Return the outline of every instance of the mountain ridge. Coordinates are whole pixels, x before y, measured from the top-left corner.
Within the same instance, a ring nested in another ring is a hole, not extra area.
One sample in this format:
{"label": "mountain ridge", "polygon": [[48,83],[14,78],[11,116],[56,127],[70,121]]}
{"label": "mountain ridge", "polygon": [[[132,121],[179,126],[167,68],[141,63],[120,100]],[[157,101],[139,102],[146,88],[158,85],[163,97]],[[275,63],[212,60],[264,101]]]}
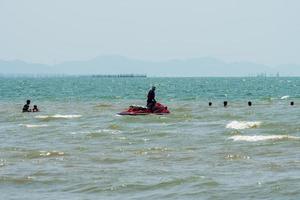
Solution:
{"label": "mountain ridge", "polygon": [[31,63],[20,60],[12,60],[10,61],[0,60],[0,64],[1,74],[7,75],[14,74],[22,74],[26,75],[33,74],[49,75],[56,74],[74,75],[117,74],[146,74],[149,76],[171,76],[180,77],[217,76],[215,77],[222,76],[255,76],[258,74],[276,75],[278,73],[282,76],[300,76],[300,65],[284,64],[286,65],[271,66],[249,62],[225,62],[219,59],[211,57],[201,57],[182,59],[172,59],[161,61],[148,61],[128,58],[121,56],[99,56],[89,60],[75,61],[68,61],[53,65],[36,63]]}

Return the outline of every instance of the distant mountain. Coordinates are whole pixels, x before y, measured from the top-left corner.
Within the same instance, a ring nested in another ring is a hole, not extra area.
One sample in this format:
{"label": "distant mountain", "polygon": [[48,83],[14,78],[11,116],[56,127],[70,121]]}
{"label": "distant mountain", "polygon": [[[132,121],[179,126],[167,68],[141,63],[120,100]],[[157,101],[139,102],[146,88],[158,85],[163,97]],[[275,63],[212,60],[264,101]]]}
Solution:
{"label": "distant mountain", "polygon": [[254,76],[258,74],[276,75],[278,73],[283,76],[300,76],[300,65],[282,65],[274,67],[248,62],[239,62],[229,63],[213,58],[207,58],[209,57],[201,58],[179,59],[160,61],[147,61],[131,59],[119,56],[103,56],[85,61],[73,61],[52,65],[29,63],[17,60],[13,61],[0,61],[0,74],[22,74],[26,75],[33,74],[50,74],[80,75],[109,74],[146,74],[149,76],[184,76],[188,77],[201,76]]}
{"label": "distant mountain", "polygon": [[55,69],[47,65],[31,63],[27,63],[23,61],[18,60],[10,61],[1,61],[0,59],[0,74],[44,74],[48,73],[51,74],[55,73]]}

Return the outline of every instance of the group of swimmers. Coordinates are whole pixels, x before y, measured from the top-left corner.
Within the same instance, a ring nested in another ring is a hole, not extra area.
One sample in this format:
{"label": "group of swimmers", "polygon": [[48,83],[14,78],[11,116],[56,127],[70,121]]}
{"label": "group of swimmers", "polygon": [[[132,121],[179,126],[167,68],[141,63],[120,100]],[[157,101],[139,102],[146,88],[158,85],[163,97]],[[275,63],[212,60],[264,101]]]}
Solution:
{"label": "group of swimmers", "polygon": [[[148,93],[147,106],[148,109],[152,111],[155,110],[155,106],[156,102],[155,97],[155,91],[156,87],[154,86],[153,85],[151,89]],[[223,104],[224,107],[228,107],[228,101],[224,101]],[[251,107],[253,105],[251,101],[248,101],[248,106]],[[295,104],[292,100],[290,103],[290,106],[294,106]],[[209,102],[209,107],[211,107],[213,105],[212,102]]]}
{"label": "group of swimmers", "polygon": [[[155,91],[156,87],[154,86],[152,86],[152,89],[148,92],[147,107],[148,109],[152,111],[155,110],[155,106],[156,102],[155,97]],[[224,107],[228,107],[228,101],[224,101],[223,104]],[[248,106],[251,107],[253,105],[251,101],[248,101]],[[290,103],[290,106],[294,106],[295,104],[292,100]],[[208,103],[209,107],[210,107],[214,104],[211,102]]]}
{"label": "group of swimmers", "polygon": [[31,110],[30,105],[31,101],[29,100],[27,100],[25,105],[23,107],[22,112],[39,112],[39,110],[37,106],[38,105],[34,105],[32,109]]}
{"label": "group of swimmers", "polygon": [[[228,102],[226,101],[223,102],[224,107],[227,107],[228,106]],[[252,106],[252,102],[250,101],[248,101],[248,106],[251,107]],[[290,106],[294,106],[296,104],[293,102],[294,101],[290,102]],[[213,106],[212,105],[212,102],[209,102],[209,107]]]}

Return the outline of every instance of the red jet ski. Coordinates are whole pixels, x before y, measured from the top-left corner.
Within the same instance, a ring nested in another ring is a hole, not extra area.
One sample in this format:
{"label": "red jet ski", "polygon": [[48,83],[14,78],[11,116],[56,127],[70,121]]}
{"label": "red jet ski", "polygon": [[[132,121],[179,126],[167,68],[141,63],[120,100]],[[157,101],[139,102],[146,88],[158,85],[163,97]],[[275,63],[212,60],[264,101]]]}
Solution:
{"label": "red jet ski", "polygon": [[155,107],[153,112],[146,107],[140,106],[131,106],[126,110],[120,113],[117,114],[121,115],[142,115],[155,114],[160,115],[169,114],[170,112],[167,107],[159,103],[156,103]]}

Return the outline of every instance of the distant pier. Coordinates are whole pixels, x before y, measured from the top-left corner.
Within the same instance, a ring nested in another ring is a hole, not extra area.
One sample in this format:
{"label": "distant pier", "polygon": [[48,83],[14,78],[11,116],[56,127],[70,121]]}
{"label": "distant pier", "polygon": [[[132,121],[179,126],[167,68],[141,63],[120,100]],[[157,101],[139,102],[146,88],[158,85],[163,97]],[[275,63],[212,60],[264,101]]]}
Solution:
{"label": "distant pier", "polygon": [[108,74],[106,75],[92,75],[92,77],[101,78],[145,78],[148,76],[145,74]]}

